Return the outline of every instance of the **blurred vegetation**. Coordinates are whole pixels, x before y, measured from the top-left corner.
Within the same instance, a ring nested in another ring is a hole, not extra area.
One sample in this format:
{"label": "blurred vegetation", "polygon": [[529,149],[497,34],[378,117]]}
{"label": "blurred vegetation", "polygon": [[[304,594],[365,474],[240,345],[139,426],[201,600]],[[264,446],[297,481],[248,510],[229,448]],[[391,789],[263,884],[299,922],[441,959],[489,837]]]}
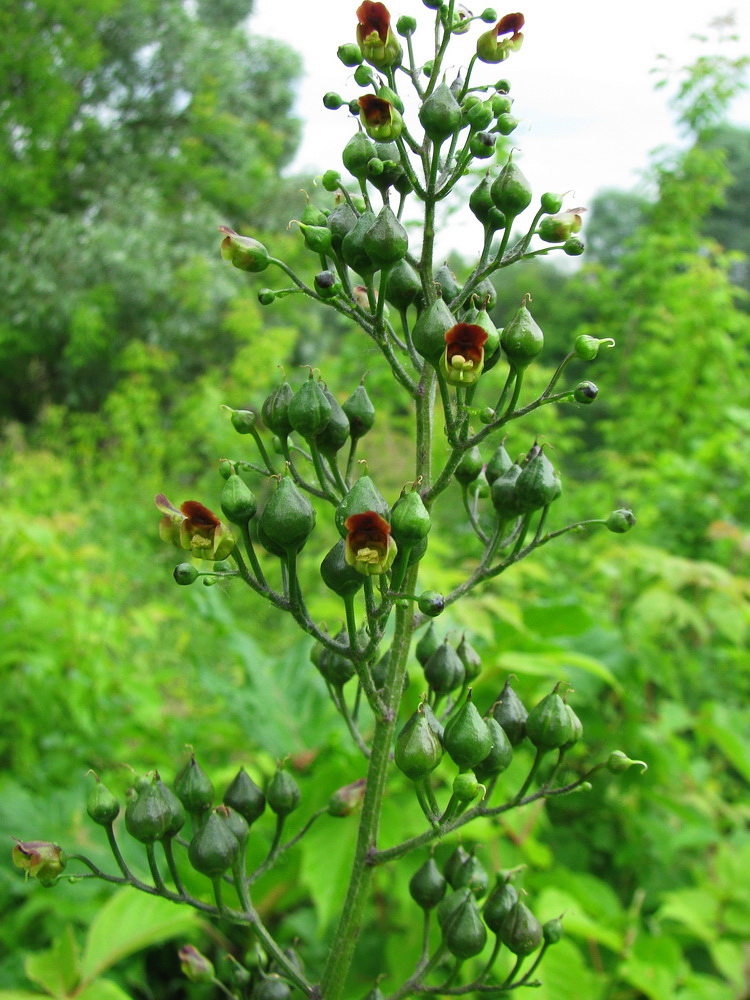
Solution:
{"label": "blurred vegetation", "polygon": [[[105,863],[107,852],[83,814],[87,768],[94,767],[121,794],[138,773],[157,766],[170,781],[191,744],[219,787],[244,763],[259,781],[290,753],[310,813],[362,770],[308,660],[308,644],[238,587],[174,588],[170,573],[180,555],[158,542],[154,493],[218,505],[217,457],[250,457],[218,405],[258,406],[279,378],[276,366],[314,362],[341,401],[365,373],[379,419],[361,448],[391,501],[409,475],[399,443],[407,425],[374,355],[291,297],[262,310],[253,284],[221,268],[210,235],[218,221],[249,229],[286,254],[304,252],[284,229],[300,182],[278,179],[299,135],[291,112],[298,61],[288,50],[246,34],[247,0],[195,5],[151,0],[98,0],[84,18],[70,5],[31,2],[3,14],[0,269],[7,304],[0,331],[3,493],[0,534],[6,585],[0,603],[4,695],[0,721],[0,828],[6,834],[55,840]],[[440,632],[466,630],[483,656],[482,709],[513,671],[522,697],[532,703],[558,679],[571,681],[586,740],[571,763],[619,748],[650,763],[648,774],[599,782],[582,794],[475,829],[484,859],[502,869],[525,863],[542,920],[565,912],[566,939],[546,958],[540,1000],[736,1000],[748,997],[750,823],[749,647],[750,539],[747,461],[750,403],[745,367],[750,341],[746,290],[748,222],[747,133],[725,125],[725,108],[745,66],[716,57],[700,61],[685,78],[675,107],[688,140],[683,151],[661,151],[653,164],[651,199],[606,192],[592,206],[590,258],[573,274],[542,260],[500,282],[495,318],[501,326],[529,287],[547,340],[545,364],[551,371],[580,332],[615,339],[618,346],[570,378],[594,377],[602,390],[594,408],[567,408],[538,421],[566,478],[559,523],[632,505],[639,529],[624,540],[608,535],[570,536],[440,618]],[[112,893],[91,883],[32,889],[7,865],[0,868],[0,996],[70,995],[44,971],[64,959],[81,974],[74,947],[112,914],[100,909]],[[352,844],[353,822],[327,819],[263,885],[255,904],[314,963],[323,955]],[[149,950],[101,956],[97,998],[206,997],[180,977],[171,936],[186,934],[208,952],[246,957],[251,943],[238,928],[160,923],[148,900],[126,918],[154,929]],[[406,883],[423,858],[413,857],[378,874],[379,906],[363,936],[358,962],[363,994],[383,970],[401,970],[420,933]],[[472,536],[457,529],[429,548],[424,585],[446,591],[473,554]],[[410,790],[397,782],[386,806],[384,845],[417,831]],[[312,591],[320,558],[333,540],[322,535],[306,549],[302,572]],[[322,593],[312,601],[316,615],[335,623],[341,610]],[[258,857],[273,832],[259,824]],[[532,443],[511,435],[511,454]],[[515,767],[501,779],[513,790]]]}

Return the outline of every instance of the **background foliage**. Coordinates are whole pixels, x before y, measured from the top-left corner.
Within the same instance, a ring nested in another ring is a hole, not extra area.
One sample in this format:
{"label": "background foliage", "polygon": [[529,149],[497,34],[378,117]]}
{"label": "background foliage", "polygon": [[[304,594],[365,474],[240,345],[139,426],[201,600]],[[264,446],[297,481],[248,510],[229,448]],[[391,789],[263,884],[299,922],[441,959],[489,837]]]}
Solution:
{"label": "background foliage", "polygon": [[[303,252],[284,229],[302,180],[278,179],[299,134],[292,112],[296,56],[246,34],[247,0],[195,5],[147,0],[99,0],[82,18],[72,5],[30,2],[2,15],[0,271],[7,305],[0,327],[3,503],[0,536],[6,584],[0,606],[3,690],[0,724],[0,830],[105,851],[82,817],[87,767],[96,767],[119,792],[132,780],[121,764],[174,776],[189,742],[219,785],[245,763],[259,780],[290,753],[311,812],[360,773],[302,642],[237,589],[172,588],[173,555],[157,542],[152,497],[158,491],[215,505],[221,486],[214,461],[244,454],[218,404],[258,405],[278,378],[275,365],[314,361],[341,400],[355,387],[371,358],[305,309],[303,324],[291,298],[263,311],[250,287],[221,267],[210,236],[218,221],[258,232],[287,255]],[[648,771],[476,831],[483,853],[497,868],[525,864],[542,920],[565,912],[566,939],[545,960],[543,1000],[740,1000],[750,994],[747,977],[750,755],[748,645],[750,580],[746,441],[750,418],[745,362],[750,342],[747,302],[748,134],[724,123],[726,103],[744,68],[716,56],[699,61],[682,80],[674,110],[685,127],[685,148],[658,152],[652,167],[653,197],[604,191],[591,208],[587,262],[576,272],[560,272],[543,260],[501,286],[494,319],[501,326],[529,287],[547,340],[545,361],[551,370],[580,332],[618,341],[595,366],[601,392],[595,408],[562,410],[552,442],[568,486],[560,517],[634,506],[640,526],[626,541],[572,536],[440,619],[441,630],[467,630],[484,659],[483,697],[489,702],[512,670],[522,696],[532,703],[558,678],[572,682],[590,757],[618,746],[651,765]],[[205,949],[247,955],[242,932],[226,927],[213,936],[176,910],[161,922],[150,900],[121,899],[87,884],[32,891],[7,866],[0,870],[1,997],[70,996],[95,970],[97,997],[202,996],[180,977],[169,937],[188,935]],[[351,849],[352,825],[330,819],[263,886],[260,910],[285,914],[287,934],[320,953],[342,889],[326,860]],[[399,969],[418,923],[405,890],[415,859],[378,874],[384,906],[362,938],[362,994],[382,969]],[[395,458],[405,421],[381,372],[374,368],[367,383],[380,417],[364,451],[393,498],[409,473]],[[119,954],[92,957],[97,930],[115,907],[145,907],[126,918],[154,931]],[[456,564],[473,559],[472,540],[459,532],[427,554],[424,585],[449,590]],[[411,793],[394,790],[384,817],[393,842],[409,835]],[[66,982],[50,982],[49,962],[70,969]],[[321,553],[311,551],[302,569],[313,579]],[[509,451],[525,451],[531,442],[511,437]],[[320,596],[320,617],[338,613]]]}

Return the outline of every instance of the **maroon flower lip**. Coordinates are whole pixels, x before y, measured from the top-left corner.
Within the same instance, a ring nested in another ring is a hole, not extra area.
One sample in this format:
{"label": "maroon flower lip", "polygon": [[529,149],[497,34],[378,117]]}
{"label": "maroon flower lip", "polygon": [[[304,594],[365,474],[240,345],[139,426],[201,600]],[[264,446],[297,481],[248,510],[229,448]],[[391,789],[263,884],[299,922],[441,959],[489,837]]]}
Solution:
{"label": "maroon flower lip", "polygon": [[358,103],[366,120],[369,125],[382,125],[390,123],[392,116],[393,105],[388,101],[371,94],[366,94],[358,99]]}
{"label": "maroon flower lip", "polygon": [[449,365],[454,356],[458,355],[477,364],[484,359],[484,345],[488,337],[487,332],[481,327],[475,324],[459,323],[445,333],[446,346],[446,359]]}
{"label": "maroon flower lip", "polygon": [[181,505],[180,510],[186,517],[186,528],[200,531],[213,530],[221,524],[220,520],[213,512],[198,501],[186,501]]}
{"label": "maroon flower lip", "polygon": [[508,14],[502,17],[495,27],[495,35],[508,34],[512,33],[515,38],[518,34],[525,23],[525,19],[523,14],[517,13]]}
{"label": "maroon flower lip", "polygon": [[345,548],[345,558],[347,563],[365,575],[378,575],[389,569],[397,553],[396,541],[391,537],[391,528],[389,523],[373,510],[358,514],[350,515],[344,523],[348,533]]}
{"label": "maroon flower lip", "polygon": [[357,10],[358,26],[357,31],[360,41],[376,31],[381,40],[385,44],[390,26],[390,14],[384,4],[370,0],[365,0]]}

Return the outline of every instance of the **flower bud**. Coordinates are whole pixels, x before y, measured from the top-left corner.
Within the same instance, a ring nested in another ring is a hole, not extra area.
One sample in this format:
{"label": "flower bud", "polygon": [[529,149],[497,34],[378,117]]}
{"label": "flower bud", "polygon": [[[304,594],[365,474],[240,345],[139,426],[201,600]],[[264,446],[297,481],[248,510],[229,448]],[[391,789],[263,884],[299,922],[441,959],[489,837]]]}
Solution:
{"label": "flower bud", "polygon": [[541,206],[544,212],[553,215],[561,211],[564,195],[552,192],[545,192],[541,197]]}
{"label": "flower bud", "polygon": [[443,595],[433,590],[426,590],[418,597],[418,607],[420,612],[429,617],[437,617],[442,613],[445,607],[445,599]]}
{"label": "flower bud", "polygon": [[573,395],[573,399],[577,402],[583,404],[592,404],[597,397],[599,391],[597,386],[592,381],[581,381],[575,388]]}
{"label": "flower bud", "polygon": [[369,137],[379,142],[389,142],[398,138],[403,130],[403,120],[400,112],[391,102],[371,94],[367,94],[359,98],[360,120]]}
{"label": "flower bud", "polygon": [[262,791],[247,773],[243,767],[240,770],[228,787],[223,798],[224,804],[243,817],[247,824],[251,826],[262,814],[265,810],[266,800]]}
{"label": "flower bud", "polygon": [[366,779],[363,778],[334,791],[331,796],[328,803],[328,814],[335,817],[346,817],[352,814],[361,804],[364,798],[366,787]]}
{"label": "flower bud", "polygon": [[341,185],[341,176],[339,172],[332,169],[329,169],[323,173],[321,180],[323,188],[328,192],[333,193],[340,189]]}
{"label": "flower bud", "polygon": [[59,845],[50,842],[40,841],[30,841],[26,842],[13,838],[17,841],[12,851],[14,865],[25,872],[25,878],[31,877],[39,880],[41,884],[46,885],[51,884],[56,877],[62,873],[66,864],[66,857]]}
{"label": "flower bud", "polygon": [[449,136],[455,133],[461,127],[462,115],[461,108],[447,84],[442,83],[425,99],[419,111],[418,116],[427,136],[436,143],[440,143]]}
{"label": "flower bud", "polygon": [[313,281],[316,292],[324,299],[331,299],[336,297],[341,291],[342,286],[335,273],[330,270],[325,270],[315,275]]}
{"label": "flower bud", "polygon": [[[497,138],[495,134],[489,132],[481,131],[474,134],[470,139],[469,148],[472,155],[478,159],[483,159],[492,157],[495,151]],[[497,216],[492,216],[493,222],[497,222],[499,217]],[[499,226],[494,226],[494,228],[502,228]]]}
{"label": "flower bud", "polygon": [[396,29],[399,34],[404,37],[407,37],[411,35],[416,31],[417,23],[416,19],[409,15],[401,15],[396,22]]}
{"label": "flower bud", "polygon": [[327,92],[323,97],[323,104],[326,109],[331,110],[337,110],[345,103],[339,94],[332,92]]}
{"label": "flower bud", "polygon": [[173,577],[176,583],[181,586],[187,586],[193,584],[199,576],[199,572],[193,564],[189,563],[181,563],[176,566],[173,572]]}
{"label": "flower bud", "polygon": [[286,816],[297,808],[301,799],[301,792],[299,786],[293,777],[279,766],[268,784],[266,791],[266,801],[273,812],[279,816]]}
{"label": "flower bud", "polygon": [[344,65],[351,68],[359,65],[362,60],[362,53],[360,47],[355,43],[346,43],[339,46],[337,50],[337,56]]}
{"label": "flower bud", "polygon": [[517,127],[520,121],[511,114],[502,114],[497,117],[497,130],[501,135],[506,136],[510,135]]}
{"label": "flower bud", "polygon": [[563,244],[563,250],[566,255],[571,256],[578,256],[583,254],[585,250],[585,245],[578,237],[572,236]]}
{"label": "flower bud", "polygon": [[268,252],[264,245],[252,238],[241,236],[231,229],[225,226],[219,226],[219,231],[226,235],[221,244],[221,255],[235,267],[244,271],[257,273],[266,269],[271,261]]}
{"label": "flower bud", "polygon": [[560,243],[566,241],[573,234],[581,230],[582,222],[580,213],[584,209],[579,209],[560,213],[548,215],[540,221],[537,230],[537,234],[543,241],[551,243]]}
{"label": "flower bud", "polygon": [[513,99],[506,93],[496,93],[492,98],[491,102],[493,113],[495,117],[500,117],[501,115],[510,113],[513,103]]}
{"label": "flower bud", "polygon": [[372,69],[368,66],[364,65],[359,65],[353,74],[355,82],[360,86],[369,86],[375,82]]}
{"label": "flower bud", "polygon": [[211,961],[191,945],[186,945],[178,950],[178,955],[182,972],[191,982],[200,983],[214,982],[215,976],[215,970]]}
{"label": "flower bud", "polygon": [[625,533],[631,530],[637,521],[632,511],[625,509],[619,509],[612,512],[608,517],[606,521],[606,526],[611,532],[618,533]]}

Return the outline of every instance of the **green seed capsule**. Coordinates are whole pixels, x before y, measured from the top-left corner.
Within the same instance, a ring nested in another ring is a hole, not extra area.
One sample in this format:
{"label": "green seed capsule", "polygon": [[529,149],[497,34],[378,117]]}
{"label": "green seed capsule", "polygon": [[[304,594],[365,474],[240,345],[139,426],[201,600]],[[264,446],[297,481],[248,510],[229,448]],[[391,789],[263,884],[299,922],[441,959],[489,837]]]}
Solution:
{"label": "green seed capsule", "polygon": [[345,539],[340,539],[322,560],[320,568],[321,576],[326,586],[340,596],[345,597],[356,594],[364,584],[364,576],[347,563],[345,557]]}
{"label": "green seed capsule", "polygon": [[121,806],[116,798],[101,782],[97,775],[95,785],[90,791],[87,801],[87,812],[90,818],[96,823],[103,826],[110,826],[119,814]]}
{"label": "green seed capsule", "polygon": [[454,475],[458,482],[467,485],[474,481],[482,471],[483,465],[483,459],[478,447],[474,446],[466,452],[465,452],[456,468]]}
{"label": "green seed capsule", "polygon": [[445,726],[443,742],[446,751],[461,770],[472,768],[486,758],[492,749],[492,738],[486,723],[471,700],[471,689],[469,689],[466,700],[459,710],[450,719]]}
{"label": "green seed capsule", "polygon": [[545,192],[541,197],[541,206],[545,213],[550,214],[556,214],[561,211],[563,202],[563,195],[551,192]]}
{"label": "green seed capsule", "polygon": [[173,574],[175,581],[178,585],[185,586],[193,584],[199,578],[199,572],[193,564],[189,563],[182,563],[175,567]]}
{"label": "green seed capsule", "polygon": [[201,815],[211,807],[215,792],[213,784],[209,778],[196,761],[195,756],[191,754],[189,759],[177,775],[174,782],[174,789],[181,803],[191,815]]}
{"label": "green seed capsule", "polygon": [[316,438],[317,445],[323,455],[333,460],[336,454],[344,445],[349,438],[350,432],[349,421],[342,407],[333,395],[325,388],[324,395],[330,406],[330,419],[322,431]]}
{"label": "green seed capsule", "polygon": [[513,463],[503,443],[501,443],[495,451],[488,462],[485,470],[488,481],[492,484],[497,479],[511,468]]}
{"label": "green seed capsule", "polygon": [[442,928],[443,942],[450,953],[460,959],[470,958],[480,953],[486,944],[487,936],[486,927],[482,922],[478,907],[471,892],[465,889],[460,889],[455,895],[462,894],[462,901],[452,911],[444,921]]}
{"label": "green seed capsule", "polygon": [[418,608],[421,613],[430,617],[437,617],[442,613],[445,607],[445,599],[443,595],[435,591],[427,590],[422,593],[418,599]]}
{"label": "green seed capsule", "polygon": [[417,643],[415,649],[415,654],[418,661],[423,668],[441,645],[441,641],[439,637],[434,623],[430,622]]}
{"label": "green seed capsule", "polygon": [[471,682],[477,678],[481,672],[481,660],[477,651],[466,638],[464,634],[457,648],[457,654],[464,666],[466,682]]}
{"label": "green seed capsule", "polygon": [[459,869],[469,857],[469,854],[460,843],[446,860],[443,869],[443,873],[447,881],[451,885]]}
{"label": "green seed capsule", "polygon": [[363,382],[354,391],[343,404],[342,408],[349,422],[351,440],[358,440],[366,434],[373,426],[375,419],[375,409],[370,399]]}
{"label": "green seed capsule", "polygon": [[266,803],[265,797],[262,791],[242,767],[227,789],[223,799],[224,804],[229,807],[243,817],[248,825],[252,825],[264,812]]}
{"label": "green seed capsule", "polygon": [[512,747],[518,746],[526,736],[526,722],[528,713],[520,699],[510,685],[510,679],[507,679],[503,689],[492,710],[493,716],[503,729]]}
{"label": "green seed capsule", "polygon": [[396,765],[409,778],[416,781],[429,775],[439,763],[444,752],[439,740],[426,719],[420,706],[412,715],[401,730],[396,740],[394,755]]}
{"label": "green seed capsule", "polygon": [[368,208],[359,217],[355,225],[347,234],[342,241],[341,248],[341,254],[345,261],[355,272],[364,277],[373,273],[377,268],[365,246],[364,239],[366,234],[376,221],[374,213]]}
{"label": "green seed capsule", "polygon": [[524,370],[541,351],[544,345],[544,337],[542,331],[525,305],[522,305],[501,334],[501,344],[511,364],[518,370]]}
{"label": "green seed capsule", "polygon": [[[457,870],[451,884],[454,889],[468,888],[476,899],[480,899],[487,894],[489,883],[489,876],[486,870],[473,852]],[[468,776],[461,774],[458,778],[465,778]],[[478,792],[470,798],[475,798]]]}
{"label": "green seed capsule", "polygon": [[223,513],[232,522],[238,525],[246,524],[257,513],[257,503],[256,498],[238,474],[232,474],[225,482],[221,496],[221,505]]}
{"label": "green seed capsule", "polygon": [[422,295],[422,286],[419,278],[413,267],[404,259],[398,262],[389,272],[386,284],[386,300],[397,309],[405,309],[417,301]]}
{"label": "green seed capsule", "polygon": [[437,143],[441,143],[444,139],[458,131],[461,125],[462,116],[461,108],[447,84],[441,83],[423,103],[418,113],[419,119],[428,137]]}
{"label": "green seed capsule", "polygon": [[278,767],[266,789],[266,800],[268,805],[277,816],[286,816],[297,808],[301,799],[301,791],[295,779],[287,772]]}
{"label": "green seed capsule", "polygon": [[490,212],[496,211],[491,194],[491,184],[488,173],[480,182],[478,186],[473,190],[469,198],[469,206],[471,211],[482,225],[488,225],[490,218]]}
{"label": "green seed capsule", "polygon": [[514,905],[502,922],[499,934],[502,941],[515,956],[525,956],[530,954],[538,948],[542,942],[543,933],[541,924],[525,904],[519,900]]}
{"label": "green seed capsule", "polygon": [[294,395],[289,404],[288,413],[289,421],[293,429],[303,436],[307,440],[311,440],[323,431],[331,417],[331,406],[320,384],[311,376],[303,384]]}
{"label": "green seed capsule", "polygon": [[436,270],[434,277],[435,284],[439,286],[442,298],[445,302],[449,302],[460,294],[462,287],[457,280],[455,275],[446,262]]}
{"label": "green seed capsule", "polygon": [[156,783],[152,781],[133,798],[129,802],[125,811],[125,822],[128,833],[141,843],[150,844],[161,839],[166,836],[172,822],[172,816],[169,804],[165,799]]}
{"label": "green seed capsule", "polygon": [[390,207],[386,204],[381,210],[372,226],[366,232],[363,239],[363,246],[370,259],[378,270],[393,265],[406,256],[408,248],[408,234]]}
{"label": "green seed capsule", "polygon": [[293,428],[288,417],[288,409],[294,395],[293,389],[285,379],[280,385],[276,387],[263,403],[261,412],[264,424],[275,434],[283,438],[287,437]]}
{"label": "green seed capsule", "polygon": [[571,741],[574,735],[572,722],[567,707],[555,690],[545,697],[530,711],[526,720],[526,734],[534,746],[540,749],[549,750],[560,748]]}
{"label": "green seed capsule", "polygon": [[269,499],[259,519],[259,532],[263,546],[268,547],[267,543],[274,547],[268,549],[275,554],[274,549],[280,549],[283,553],[300,552],[315,527],[316,516],[315,511],[310,502],[288,475],[281,479],[276,490]]}
{"label": "green seed capsule", "polygon": [[551,945],[559,942],[563,935],[563,930],[562,923],[560,918],[553,918],[545,923],[542,928],[544,942],[548,945]]}
{"label": "green seed capsule", "polygon": [[498,876],[498,881],[488,898],[483,909],[483,917],[490,930],[495,934],[499,934],[503,921],[514,906],[518,901],[518,893],[513,885]]}
{"label": "green seed capsule", "polygon": [[175,836],[183,827],[186,819],[185,812],[179,799],[169,787],[157,776],[155,780],[155,784],[165,803],[169,813],[169,821],[164,836],[167,838]]}
{"label": "green seed capsule", "polygon": [[289,1000],[292,995],[292,991],[289,985],[277,975],[272,974],[259,979],[253,987],[251,994],[251,1000]]}
{"label": "green seed capsule", "polygon": [[492,739],[492,748],[490,752],[479,764],[474,767],[474,772],[478,780],[484,782],[506,770],[512,761],[513,755],[513,749],[507,735],[493,715],[485,720]]}
{"label": "green seed capsule", "polygon": [[302,222],[298,222],[299,228],[303,235],[305,246],[310,251],[321,255],[325,255],[331,253],[332,241],[332,235],[330,230],[325,224],[321,225],[306,225]]}
{"label": "green seed capsule", "polygon": [[507,218],[512,219],[521,214],[528,206],[532,199],[532,190],[528,181],[519,168],[510,159],[492,185],[491,192],[494,204]]}
{"label": "green seed capsule", "polygon": [[[364,179],[367,175],[367,164],[376,154],[372,141],[364,133],[358,131],[348,142],[342,153],[342,160],[346,169],[357,179]],[[359,107],[356,112],[359,113]]]}
{"label": "green seed capsule", "polygon": [[516,502],[523,513],[536,510],[549,504],[559,497],[562,491],[560,479],[555,472],[554,467],[541,449],[531,460],[526,463],[516,481]]}
{"label": "green seed capsule", "polygon": [[[353,662],[342,653],[338,653],[326,646],[321,651],[318,664],[318,668],[321,674],[327,682],[335,687],[341,687],[353,677],[356,671]],[[335,637],[336,642],[344,649],[349,649],[349,640],[347,631],[342,630]]]}
{"label": "green seed capsule", "polygon": [[399,547],[414,545],[426,538],[431,528],[431,519],[418,491],[413,489],[408,492],[403,492],[394,506],[391,515],[391,523],[392,533]]}
{"label": "green seed capsule", "polygon": [[212,879],[220,877],[234,862],[239,851],[239,843],[225,822],[214,811],[209,814],[204,823],[196,832],[188,848],[188,857],[191,864],[197,871]]}
{"label": "green seed capsule", "polygon": [[412,338],[414,346],[420,355],[429,361],[436,366],[446,349],[445,333],[456,325],[456,321],[443,299],[438,298],[424,311],[419,315],[412,332]]}
{"label": "green seed capsule", "polygon": [[340,253],[343,239],[354,227],[357,221],[357,216],[347,202],[343,202],[332,210],[328,218],[328,226],[332,234],[332,248],[336,254]]}
{"label": "green seed capsule", "polygon": [[522,470],[518,464],[512,464],[510,468],[492,482],[490,493],[491,501],[494,508],[502,521],[514,519],[522,513],[516,494],[516,485]]}
{"label": "green seed capsule", "polygon": [[438,645],[424,666],[424,675],[431,689],[438,694],[446,694],[460,687],[463,683],[465,676],[465,670],[456,652],[446,640]]}
{"label": "green seed capsule", "polygon": [[446,880],[439,870],[433,857],[430,857],[412,876],[409,883],[409,890],[412,897],[423,910],[431,910],[444,898],[447,887]]}

